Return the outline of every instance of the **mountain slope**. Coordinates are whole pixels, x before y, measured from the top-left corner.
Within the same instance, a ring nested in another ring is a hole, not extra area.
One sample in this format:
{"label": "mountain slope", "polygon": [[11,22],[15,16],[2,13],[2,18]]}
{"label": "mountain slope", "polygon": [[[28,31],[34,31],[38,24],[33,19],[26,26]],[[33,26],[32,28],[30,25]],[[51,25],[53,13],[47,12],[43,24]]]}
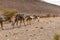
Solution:
{"label": "mountain slope", "polygon": [[60,7],[58,6],[47,3],[40,0],[0,0],[0,9],[8,8],[13,9],[17,9],[21,12],[24,13],[33,13],[38,14],[36,13],[41,14],[43,14],[46,13],[44,14],[49,13],[58,14],[56,13],[60,14]]}

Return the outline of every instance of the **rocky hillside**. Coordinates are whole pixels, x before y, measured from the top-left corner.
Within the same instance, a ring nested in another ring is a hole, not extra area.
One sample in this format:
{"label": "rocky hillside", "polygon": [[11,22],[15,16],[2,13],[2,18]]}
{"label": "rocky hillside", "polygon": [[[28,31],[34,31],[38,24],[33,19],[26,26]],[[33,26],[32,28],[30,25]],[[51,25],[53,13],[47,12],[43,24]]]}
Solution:
{"label": "rocky hillside", "polygon": [[4,9],[8,8],[13,9],[17,9],[21,12],[24,13],[28,13],[41,14],[49,14],[47,13],[54,14],[58,14],[56,13],[60,14],[60,7],[55,5],[44,2],[40,0],[0,0],[0,9]]}

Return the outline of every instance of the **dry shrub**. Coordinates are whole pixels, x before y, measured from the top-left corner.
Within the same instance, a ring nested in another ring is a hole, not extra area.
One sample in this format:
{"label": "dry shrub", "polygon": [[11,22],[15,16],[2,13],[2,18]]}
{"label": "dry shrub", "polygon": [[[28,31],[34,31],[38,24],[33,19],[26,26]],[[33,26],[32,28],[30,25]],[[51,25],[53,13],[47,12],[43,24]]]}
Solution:
{"label": "dry shrub", "polygon": [[50,17],[50,14],[47,14],[47,17]]}
{"label": "dry shrub", "polygon": [[54,40],[59,40],[60,35],[56,34],[54,36]]}
{"label": "dry shrub", "polygon": [[34,27],[37,28],[39,27]]}
{"label": "dry shrub", "polygon": [[18,14],[18,10],[14,9],[8,10],[10,9],[6,9],[2,11],[4,12],[3,15],[3,16],[7,16],[5,17],[11,16],[11,17],[15,15],[17,12]]}
{"label": "dry shrub", "polygon": [[53,17],[56,17],[56,15],[53,15]]}
{"label": "dry shrub", "polygon": [[43,29],[43,27],[40,27],[40,29]]}
{"label": "dry shrub", "polygon": [[39,17],[44,18],[50,17],[50,14],[45,14],[47,15],[42,15]]}
{"label": "dry shrub", "polygon": [[53,17],[59,17],[59,15],[53,15]]}
{"label": "dry shrub", "polygon": [[18,12],[18,10],[14,9],[9,9],[11,10],[8,9],[4,9],[3,12],[5,13],[1,14],[4,16],[4,20],[7,21],[11,22],[11,21],[14,15],[15,16]]}

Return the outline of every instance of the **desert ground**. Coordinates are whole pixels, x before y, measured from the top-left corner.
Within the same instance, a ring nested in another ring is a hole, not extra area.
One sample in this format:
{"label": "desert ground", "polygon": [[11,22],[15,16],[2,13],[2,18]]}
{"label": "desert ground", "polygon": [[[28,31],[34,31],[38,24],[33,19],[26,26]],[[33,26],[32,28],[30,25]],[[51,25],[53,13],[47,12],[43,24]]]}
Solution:
{"label": "desert ground", "polygon": [[13,25],[12,27],[11,24],[12,23],[4,24],[4,29],[6,30],[1,30],[1,27],[0,30],[0,40],[53,40],[53,36],[56,34],[59,34],[60,36],[60,17],[52,17],[48,18],[40,18],[40,22],[34,21],[33,20],[31,25],[27,25],[25,26],[23,25],[19,28],[17,28],[16,25],[14,27],[16,28],[12,29]]}

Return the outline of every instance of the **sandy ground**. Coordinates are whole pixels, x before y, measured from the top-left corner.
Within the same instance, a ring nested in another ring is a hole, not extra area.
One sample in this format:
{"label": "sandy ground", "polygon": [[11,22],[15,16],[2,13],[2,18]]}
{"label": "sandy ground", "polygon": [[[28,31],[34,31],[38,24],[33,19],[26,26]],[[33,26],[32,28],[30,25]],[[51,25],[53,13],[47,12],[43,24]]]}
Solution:
{"label": "sandy ground", "polygon": [[[1,30],[1,27],[0,30],[0,40],[53,40],[53,37],[55,33],[60,34],[60,17],[54,17],[56,18],[50,17],[52,18],[40,18],[40,22],[34,22],[30,25],[25,26],[23,25],[19,28],[16,27],[16,25],[14,29],[13,30],[11,24],[4,24],[4,29],[6,30]],[[43,29],[40,28],[43,27]],[[33,25],[33,23],[34,23],[34,24]]]}

